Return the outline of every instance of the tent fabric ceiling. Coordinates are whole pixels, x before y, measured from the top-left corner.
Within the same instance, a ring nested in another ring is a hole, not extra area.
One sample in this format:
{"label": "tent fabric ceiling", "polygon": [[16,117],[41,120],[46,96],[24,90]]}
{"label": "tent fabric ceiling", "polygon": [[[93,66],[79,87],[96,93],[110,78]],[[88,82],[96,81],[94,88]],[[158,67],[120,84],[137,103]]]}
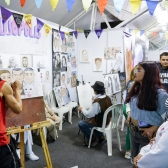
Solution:
{"label": "tent fabric ceiling", "polygon": [[[20,13],[31,14],[36,17],[58,24],[62,26],[65,26],[83,11],[84,11],[83,7],[82,0],[75,0],[74,4],[71,11],[69,13],[67,7],[66,0],[59,0],[58,4],[54,11],[52,11],[52,6],[51,8],[50,0],[43,0],[40,9],[36,8],[35,0],[27,0],[23,8],[20,5],[20,0],[11,0],[9,5],[8,7],[5,1],[6,0],[0,0],[0,6],[2,6],[9,9],[20,12]],[[150,16],[149,12],[147,12],[137,18],[126,25],[128,28],[132,29],[145,30],[150,32],[149,36],[148,37],[150,40],[150,49],[160,48],[165,46],[167,45],[167,41],[164,36],[162,39],[158,35],[154,38],[152,38],[152,31],[166,31],[162,29],[162,25],[158,23],[157,14],[157,13],[162,12],[164,9],[165,11],[164,7],[163,2],[160,2],[157,6],[154,16]],[[120,13],[117,13],[114,7],[113,0],[108,0],[108,3],[105,9],[104,13],[106,16],[108,22],[116,21],[120,20],[123,21],[128,20],[133,17],[130,5],[129,0],[125,0],[123,7]],[[74,29],[78,29],[86,30],[90,29],[92,10],[92,8],[89,12],[85,12],[85,15],[84,15],[73,23],[68,26],[69,28]],[[100,27],[101,22],[105,22],[103,18],[97,9],[96,16],[95,25],[95,29],[99,29]],[[141,7],[139,8],[140,12],[143,8],[147,6],[145,1],[142,1]],[[168,24],[165,21],[164,25],[167,29]],[[93,0],[94,3],[97,0]]]}

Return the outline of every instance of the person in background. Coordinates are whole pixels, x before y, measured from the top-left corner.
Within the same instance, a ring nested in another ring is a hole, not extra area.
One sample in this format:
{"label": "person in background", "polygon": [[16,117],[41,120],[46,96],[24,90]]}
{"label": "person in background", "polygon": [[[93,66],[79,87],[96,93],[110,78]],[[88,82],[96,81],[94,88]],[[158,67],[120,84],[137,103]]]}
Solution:
{"label": "person in background", "polygon": [[3,168],[19,168],[21,167],[20,162],[15,150],[12,147],[9,143],[6,132],[6,124],[5,120],[6,110],[5,104],[6,102],[8,106],[14,113],[19,114],[22,110],[22,104],[21,97],[20,95],[22,90],[21,88],[21,84],[17,81],[15,81],[12,85],[12,87],[6,82],[0,79],[0,120],[0,167]]}
{"label": "person in background", "polygon": [[[126,100],[128,96],[130,90],[134,82],[134,69],[132,69],[130,76],[130,80],[127,82],[126,87],[126,96],[123,108],[123,113],[126,119],[126,124],[128,119],[128,121],[130,120],[129,116],[130,118],[130,105],[128,104],[126,104]],[[126,139],[126,149],[125,158],[127,159],[131,159],[131,155],[130,140],[130,131],[129,126],[127,126]]]}
{"label": "person in background", "polygon": [[[94,85],[92,87],[94,91],[95,95],[94,100],[92,106],[89,110],[84,109],[83,107],[79,107],[78,110],[83,113],[83,115],[88,119],[79,121],[78,126],[81,131],[87,139],[84,140],[84,145],[87,146],[88,146],[88,142],[90,137],[91,131],[92,128],[96,126],[101,127],[102,127],[104,113],[108,107],[109,108],[112,105],[111,100],[109,96],[105,95],[105,92],[104,83],[100,81],[96,81]],[[95,133],[92,138],[92,142],[93,142],[96,140],[96,136],[99,140],[99,143],[103,142],[105,139],[104,134],[95,130],[94,133]],[[108,125],[110,121],[111,116],[109,112],[107,119],[106,125]]]}
{"label": "person in background", "polygon": [[141,148],[149,143],[150,139],[154,137],[159,126],[163,123],[163,118],[160,116],[165,113],[166,109],[164,104],[168,96],[167,92],[163,89],[162,90],[162,85],[160,81],[159,74],[159,70],[157,67],[156,63],[147,61],[148,62],[140,62],[136,67],[134,70],[135,81],[129,93],[128,97],[126,101],[128,103],[130,103],[130,120],[128,121],[130,126],[130,131],[131,153],[131,158],[134,159],[138,154]]}
{"label": "person in background", "polygon": [[157,63],[158,69],[159,67],[160,74],[160,78],[163,85],[167,92],[168,92],[168,52],[163,52],[160,56],[160,62]]}

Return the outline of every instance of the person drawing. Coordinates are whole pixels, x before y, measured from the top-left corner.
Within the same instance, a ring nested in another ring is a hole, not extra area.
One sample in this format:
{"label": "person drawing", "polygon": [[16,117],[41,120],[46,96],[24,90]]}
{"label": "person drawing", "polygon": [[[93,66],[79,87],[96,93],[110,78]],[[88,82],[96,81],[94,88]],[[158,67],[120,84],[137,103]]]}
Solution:
{"label": "person drawing", "polygon": [[88,54],[87,50],[82,50],[82,53],[81,62],[89,62],[88,55]]}
{"label": "person drawing", "polygon": [[17,68],[18,66],[16,62],[14,57],[10,57],[9,59],[9,63],[8,68]]}
{"label": "person drawing", "polygon": [[95,58],[95,61],[96,71],[101,71],[102,62],[102,58]]}
{"label": "person drawing", "polygon": [[5,81],[9,83],[10,85],[11,83],[11,73],[7,70],[0,70],[0,78]]}
{"label": "person drawing", "polygon": [[67,71],[67,64],[66,57],[64,56],[62,56],[62,64],[61,68],[62,66],[61,71]]}
{"label": "person drawing", "polygon": [[23,58],[22,56],[22,67],[24,67],[24,68],[28,67],[28,59],[25,55]]}

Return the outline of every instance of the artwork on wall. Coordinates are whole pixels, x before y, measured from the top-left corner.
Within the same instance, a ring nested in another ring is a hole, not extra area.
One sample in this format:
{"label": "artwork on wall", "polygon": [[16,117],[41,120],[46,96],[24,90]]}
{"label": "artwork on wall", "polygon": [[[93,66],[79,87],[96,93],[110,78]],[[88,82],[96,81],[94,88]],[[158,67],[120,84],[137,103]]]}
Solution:
{"label": "artwork on wall", "polygon": [[4,69],[0,69],[0,77],[10,83],[13,82],[15,82],[17,79],[22,85],[22,90],[21,97],[22,99],[35,97],[39,97],[43,96],[42,86],[39,71],[38,73],[36,69],[29,67],[24,69],[18,68]]}
{"label": "artwork on wall", "polygon": [[80,52],[80,62],[87,63],[89,63],[90,62],[89,57],[88,49],[81,49]]}
{"label": "artwork on wall", "polygon": [[76,87],[76,73],[77,72],[73,71],[71,73],[71,87]]}
{"label": "artwork on wall", "polygon": [[20,55],[20,64],[22,68],[32,67],[33,66],[32,63],[32,55]]}
{"label": "artwork on wall", "polygon": [[61,54],[61,71],[67,71],[67,54]]}
{"label": "artwork on wall", "polygon": [[106,60],[112,59],[116,59],[117,53],[120,53],[121,51],[121,47],[106,47],[104,51],[104,59],[108,59]]}
{"label": "artwork on wall", "polygon": [[57,101],[58,107],[60,107],[66,104],[64,103],[61,91],[61,86],[57,87],[54,87],[53,90]]}
{"label": "artwork on wall", "polygon": [[77,63],[76,56],[73,55],[71,58],[71,70],[73,71],[77,71]]}
{"label": "artwork on wall", "polygon": [[71,64],[69,62],[67,65],[67,85],[71,86],[70,85],[71,77]]}
{"label": "artwork on wall", "polygon": [[40,72],[40,74],[41,82],[45,84],[46,83],[50,83],[50,77],[51,79],[50,75],[49,70],[45,69],[41,69]]}
{"label": "artwork on wall", "polygon": [[61,50],[63,53],[67,53],[67,35],[65,33],[65,37],[62,39]]}
{"label": "artwork on wall", "polygon": [[67,85],[67,72],[61,72],[61,85]]}
{"label": "artwork on wall", "polygon": [[70,95],[68,90],[65,85],[63,85],[59,88],[61,89],[62,96],[64,103],[64,104],[68,104],[70,101]]}
{"label": "artwork on wall", "polygon": [[108,96],[112,96],[113,92],[113,87],[112,78],[112,74],[108,74],[110,75],[105,75],[104,78],[104,84],[106,93]]}
{"label": "artwork on wall", "polygon": [[53,72],[53,87],[56,87],[61,85],[61,81],[60,74],[61,76],[60,72]]}
{"label": "artwork on wall", "polygon": [[35,67],[41,69],[45,69],[46,68],[45,63],[45,58],[43,56],[33,55],[33,67]]}
{"label": "artwork on wall", "polygon": [[59,33],[58,30],[53,29],[52,32],[53,30],[52,42],[53,46],[52,44],[53,48],[53,52],[61,52],[61,38]]}
{"label": "artwork on wall", "polygon": [[113,92],[114,94],[121,91],[120,81],[119,78],[119,74],[118,73],[116,74],[112,74],[112,80],[113,86],[112,84],[113,88]]}
{"label": "artwork on wall", "polygon": [[73,41],[73,34],[69,34],[68,36],[67,34],[67,47],[68,47],[67,51],[70,52],[74,51],[75,49],[75,45]]}
{"label": "artwork on wall", "polygon": [[[6,57],[4,58],[9,60],[8,61],[7,68],[16,68],[20,67],[20,57],[17,56],[19,55],[15,56],[11,56],[7,55],[10,57],[6,58]],[[4,66],[6,67],[5,64]]]}
{"label": "artwork on wall", "polygon": [[79,102],[80,106],[86,109],[87,109],[91,108],[92,104],[92,96],[91,87],[89,83],[87,83],[83,85],[81,84],[78,86],[77,87]]}
{"label": "artwork on wall", "polygon": [[123,73],[119,73],[119,77],[121,86],[121,89],[122,91],[126,89],[126,76],[125,72],[121,72]]}
{"label": "artwork on wall", "polygon": [[96,58],[98,57],[94,58],[93,59],[93,71],[97,72],[101,72],[103,68],[103,61],[102,63],[103,59],[101,58]]}

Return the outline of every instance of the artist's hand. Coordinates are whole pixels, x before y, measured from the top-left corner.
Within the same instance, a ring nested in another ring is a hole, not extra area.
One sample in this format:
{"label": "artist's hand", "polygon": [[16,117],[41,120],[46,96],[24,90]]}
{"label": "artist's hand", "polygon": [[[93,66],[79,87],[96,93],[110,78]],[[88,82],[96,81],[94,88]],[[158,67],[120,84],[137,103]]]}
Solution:
{"label": "artist's hand", "polygon": [[50,118],[51,120],[55,121],[55,117],[54,116],[50,116]]}
{"label": "artist's hand", "polygon": [[148,137],[150,141],[154,136],[155,138],[156,133],[158,129],[158,126],[152,126],[149,128],[140,128],[142,129],[139,129],[143,131],[142,135]]}
{"label": "artist's hand", "polygon": [[82,107],[79,106],[78,109],[81,113],[82,110]]}
{"label": "artist's hand", "polygon": [[133,165],[134,163],[134,168],[138,168],[137,165],[138,160],[140,160],[142,156],[143,155],[139,154],[134,158]]}
{"label": "artist's hand", "polygon": [[21,94],[22,90],[22,83],[21,85],[19,81],[15,81],[12,85],[11,84],[14,94],[18,93],[16,94]]}

